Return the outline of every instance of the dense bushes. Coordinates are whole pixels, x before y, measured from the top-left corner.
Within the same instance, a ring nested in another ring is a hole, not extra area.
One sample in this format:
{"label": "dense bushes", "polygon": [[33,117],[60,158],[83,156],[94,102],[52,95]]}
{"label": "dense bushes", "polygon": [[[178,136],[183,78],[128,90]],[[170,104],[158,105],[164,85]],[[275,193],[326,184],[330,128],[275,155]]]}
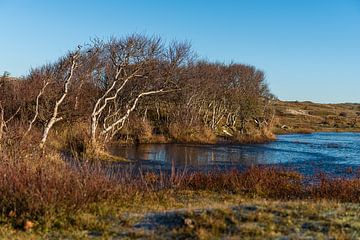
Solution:
{"label": "dense bushes", "polygon": [[88,204],[109,199],[116,187],[109,179],[97,169],[84,165],[77,169],[72,169],[68,166],[58,160],[44,159],[39,158],[35,160],[8,161],[4,159],[0,162],[0,208],[2,216],[7,216],[12,220],[17,221],[13,224],[18,224],[27,219],[35,220],[42,222],[52,215],[73,213],[86,207]]}

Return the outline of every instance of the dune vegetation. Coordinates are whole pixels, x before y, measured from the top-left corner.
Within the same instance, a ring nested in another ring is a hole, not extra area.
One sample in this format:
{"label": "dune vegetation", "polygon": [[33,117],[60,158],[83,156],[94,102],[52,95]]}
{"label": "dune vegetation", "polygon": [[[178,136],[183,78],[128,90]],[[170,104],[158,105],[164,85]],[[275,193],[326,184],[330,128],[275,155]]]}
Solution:
{"label": "dune vegetation", "polygon": [[[293,171],[271,167],[254,167],[243,170],[190,171],[172,168],[164,171],[134,168],[126,159],[110,155],[105,148],[110,144],[175,143],[257,143],[275,140],[274,132],[296,132],[310,127],[297,124],[290,116],[299,114],[306,119],[323,114],[324,118],[314,117],[314,119],[332,121],[314,105],[296,105],[303,109],[287,110],[292,103],[281,103],[270,93],[263,72],[252,66],[237,63],[225,64],[197,59],[189,43],[174,42],[166,43],[159,38],[133,34],[123,38],[104,41],[98,39],[63,56],[57,61],[31,70],[29,74],[20,79],[4,74],[0,79],[0,238],[8,239],[101,238],[186,238],[203,239],[239,236],[251,238],[277,238],[282,236],[305,237],[334,237],[340,239],[359,237],[360,221],[357,214],[360,197],[360,176],[356,169],[350,169],[354,177],[334,179],[323,175],[305,176]],[[348,111],[331,112],[344,123],[338,128],[358,129],[357,105],[343,105]],[[311,130],[323,130],[315,126],[309,122]],[[350,126],[347,120],[356,121]]]}
{"label": "dune vegetation", "polygon": [[301,133],[324,132],[360,132],[360,104],[351,103],[337,104],[321,104],[310,102],[294,102],[274,101],[273,105],[276,117],[276,122],[274,125],[274,132],[278,134],[291,133]]}

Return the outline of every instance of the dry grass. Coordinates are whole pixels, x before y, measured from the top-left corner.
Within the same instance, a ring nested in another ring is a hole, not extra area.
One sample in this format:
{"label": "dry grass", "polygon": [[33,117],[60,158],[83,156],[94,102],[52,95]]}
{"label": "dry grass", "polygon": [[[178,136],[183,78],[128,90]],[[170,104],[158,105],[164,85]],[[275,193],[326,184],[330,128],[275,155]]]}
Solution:
{"label": "dry grass", "polygon": [[27,220],[30,219],[45,224],[47,219],[53,214],[56,216],[58,214],[79,211],[91,203],[102,201],[110,198],[116,186],[101,172],[99,168],[95,168],[88,165],[83,165],[75,169],[61,162],[47,158],[45,159],[40,157],[35,160],[21,159],[16,161],[4,159],[0,162],[0,208],[2,216],[4,216],[15,226],[25,226]]}
{"label": "dry grass", "polygon": [[216,137],[215,133],[210,129],[208,127],[200,126],[195,127],[185,126],[182,125],[177,123],[174,123],[169,125],[169,133],[171,137],[175,142],[190,143],[204,143],[211,144],[216,143],[217,138]]}
{"label": "dry grass", "polygon": [[265,131],[261,132],[256,132],[249,134],[239,134],[235,135],[233,139],[231,139],[231,142],[234,142],[244,144],[258,144],[267,143],[276,140],[276,136],[272,133],[268,131]]}
{"label": "dry grass", "polygon": [[360,104],[320,104],[309,102],[287,102],[279,101],[274,103],[274,107],[277,118],[277,122],[274,129],[275,133],[283,134],[284,133],[302,133],[321,132],[319,131],[327,132],[331,131],[336,132],[342,132],[346,131],[353,132],[360,132]]}

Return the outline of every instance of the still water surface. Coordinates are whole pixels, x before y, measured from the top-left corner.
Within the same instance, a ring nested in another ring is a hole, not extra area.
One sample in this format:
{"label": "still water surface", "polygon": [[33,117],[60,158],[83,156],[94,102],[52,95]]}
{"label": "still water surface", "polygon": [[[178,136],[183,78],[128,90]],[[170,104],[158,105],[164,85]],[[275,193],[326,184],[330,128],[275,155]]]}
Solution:
{"label": "still water surface", "polygon": [[147,144],[136,146],[118,147],[114,147],[110,150],[115,154],[132,160],[156,164],[167,165],[175,164],[177,166],[206,167],[213,166],[230,167],[239,166],[262,165],[276,165],[293,168],[304,173],[310,173],[323,172],[339,174],[343,172],[350,167],[355,168],[360,167],[360,133],[315,133],[311,134],[303,134],[279,135],[277,141],[266,144],[244,145],[237,144],[209,145],[179,144]]}

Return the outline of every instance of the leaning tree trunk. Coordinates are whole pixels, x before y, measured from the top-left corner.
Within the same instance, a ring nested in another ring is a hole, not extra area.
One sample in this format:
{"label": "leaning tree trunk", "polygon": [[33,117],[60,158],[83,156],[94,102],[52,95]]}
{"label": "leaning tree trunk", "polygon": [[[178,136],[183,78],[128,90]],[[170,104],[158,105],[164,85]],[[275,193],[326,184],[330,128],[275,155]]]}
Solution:
{"label": "leaning tree trunk", "polygon": [[69,89],[69,85],[73,76],[74,71],[77,65],[77,59],[80,53],[80,51],[78,51],[72,56],[72,60],[69,74],[65,80],[63,93],[59,100],[56,101],[52,116],[46,125],[42,135],[42,138],[39,145],[40,149],[44,149],[45,144],[47,140],[49,132],[55,123],[62,120],[64,118],[62,117],[58,117],[58,114],[59,108],[62,103],[65,99],[68,93]]}
{"label": "leaning tree trunk", "polygon": [[47,79],[45,80],[44,81],[43,86],[39,92],[36,98],[36,102],[35,111],[34,117],[32,119],[29,123],[28,129],[27,130],[25,134],[25,135],[29,133],[31,130],[33,125],[37,119],[37,118],[39,114],[39,102],[40,98],[44,93],[46,88],[49,84],[50,83],[48,79]]}
{"label": "leaning tree trunk", "polygon": [[[135,98],[133,103],[131,107],[127,109],[124,115],[120,117],[109,125],[105,124],[104,123],[104,128],[101,134],[104,135],[113,130],[117,127],[117,131],[121,130],[123,127],[125,122],[129,117],[131,112],[132,112],[136,109],[138,102],[142,97],[146,96],[151,95],[168,92],[172,91],[174,90],[170,90],[164,91],[164,89],[160,89],[158,90],[150,91],[141,93]],[[120,128],[119,126],[120,124]]]}
{"label": "leaning tree trunk", "polygon": [[[118,97],[119,94],[129,81],[133,79],[140,70],[140,68],[136,69],[133,73],[126,77],[120,85],[118,87],[118,84],[121,79],[120,80],[120,75],[123,70],[122,66],[121,68],[117,68],[114,80],[112,84],[105,92],[97,101],[94,106],[93,109],[91,116],[91,128],[90,133],[91,137],[91,143],[93,148],[97,148],[97,136],[96,138],[97,128],[99,123],[99,119],[101,115],[108,105],[111,102],[115,101]],[[114,95],[109,96],[109,95],[114,89],[115,93],[112,94]]]}

